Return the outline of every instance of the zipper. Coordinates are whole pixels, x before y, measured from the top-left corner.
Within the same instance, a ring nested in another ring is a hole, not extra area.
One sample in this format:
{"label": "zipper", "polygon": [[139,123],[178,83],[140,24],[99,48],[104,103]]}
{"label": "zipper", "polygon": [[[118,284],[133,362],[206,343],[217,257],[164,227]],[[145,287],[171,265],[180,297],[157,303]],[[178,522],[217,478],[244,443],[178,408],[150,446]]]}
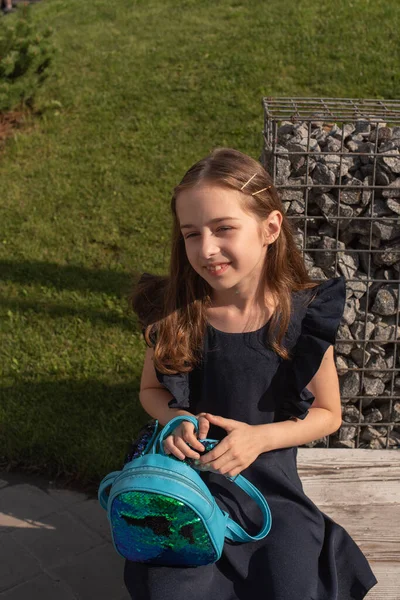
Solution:
{"label": "zipper", "polygon": [[[210,507],[213,507],[213,504],[207,496],[194,484],[181,475],[174,472],[172,479],[178,480],[185,486],[191,488],[193,492],[200,496],[201,498],[207,502]],[[153,471],[157,476],[167,480],[169,479],[164,472],[159,470],[153,466],[148,467],[143,467],[143,469],[147,469]],[[129,470],[119,478],[118,483],[122,482],[125,478],[132,475]],[[123,493],[122,492],[117,493]]]}

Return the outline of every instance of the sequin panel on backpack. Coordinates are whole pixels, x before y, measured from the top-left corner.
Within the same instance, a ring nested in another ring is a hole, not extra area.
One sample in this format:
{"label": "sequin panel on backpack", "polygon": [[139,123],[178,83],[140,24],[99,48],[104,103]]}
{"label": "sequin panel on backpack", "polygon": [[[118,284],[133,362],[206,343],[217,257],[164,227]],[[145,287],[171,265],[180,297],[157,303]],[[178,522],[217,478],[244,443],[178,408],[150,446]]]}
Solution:
{"label": "sequin panel on backpack", "polygon": [[147,492],[122,492],[113,501],[111,512],[111,524],[113,531],[114,544],[119,552],[129,560],[136,562],[146,562],[150,560],[152,564],[167,565],[183,565],[194,566],[208,564],[215,561],[218,557],[207,530],[198,515],[186,504],[169,496]]}

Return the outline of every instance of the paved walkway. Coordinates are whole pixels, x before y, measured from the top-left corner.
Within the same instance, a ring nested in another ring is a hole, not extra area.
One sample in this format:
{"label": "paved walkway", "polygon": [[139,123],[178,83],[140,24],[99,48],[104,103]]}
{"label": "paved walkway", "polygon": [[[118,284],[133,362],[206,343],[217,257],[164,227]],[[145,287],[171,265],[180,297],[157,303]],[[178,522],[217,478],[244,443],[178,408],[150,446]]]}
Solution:
{"label": "paved walkway", "polygon": [[117,554],[112,545],[106,513],[93,495],[57,487],[43,477],[20,474],[0,472],[0,600],[130,600],[123,582],[123,559]]}

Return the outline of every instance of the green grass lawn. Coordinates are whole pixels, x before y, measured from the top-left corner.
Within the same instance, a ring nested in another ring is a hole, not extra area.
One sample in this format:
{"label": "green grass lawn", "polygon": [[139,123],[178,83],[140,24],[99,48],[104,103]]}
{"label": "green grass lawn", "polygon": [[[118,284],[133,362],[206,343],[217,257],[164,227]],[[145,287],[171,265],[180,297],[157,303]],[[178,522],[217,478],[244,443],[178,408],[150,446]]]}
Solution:
{"label": "green grass lawn", "polygon": [[270,1],[208,0],[44,0],[32,8],[37,26],[52,25],[57,53],[50,75],[35,103],[42,113],[9,141],[0,156],[1,391],[0,412],[0,465],[36,469],[49,474],[70,474],[82,482],[96,481],[108,471],[119,468],[128,443],[146,417],[139,405],[138,390],[145,345],[126,301],[132,276],[143,271],[163,272],[167,267],[170,224],[169,203],[171,190],[190,165],[216,146],[229,145],[258,158],[262,147],[262,96],[305,96],[375,98],[400,98],[399,58],[400,5],[396,0]]}

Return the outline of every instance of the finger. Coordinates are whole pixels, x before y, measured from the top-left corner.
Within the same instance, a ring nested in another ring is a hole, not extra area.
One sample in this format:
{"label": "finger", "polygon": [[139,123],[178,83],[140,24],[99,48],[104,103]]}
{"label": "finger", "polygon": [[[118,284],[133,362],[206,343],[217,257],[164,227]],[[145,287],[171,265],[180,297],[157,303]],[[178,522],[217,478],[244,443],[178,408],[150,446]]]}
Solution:
{"label": "finger", "polygon": [[231,460],[233,461],[227,462],[217,469],[220,474],[225,475],[233,476],[233,473],[236,471],[234,470],[239,468],[240,473],[240,469],[237,460]]}
{"label": "finger", "polygon": [[237,421],[230,419],[225,418],[220,416],[216,416],[209,413],[205,413],[207,414],[205,416],[210,423],[222,428],[229,432],[232,431],[237,423]]}
{"label": "finger", "polygon": [[[213,469],[217,468],[218,469],[227,459],[232,460],[232,456],[229,452],[229,448],[221,447],[219,443],[214,449],[200,457],[200,464],[205,465],[210,465]],[[223,460],[223,462],[220,461]]]}
{"label": "finger", "polygon": [[186,457],[195,459],[199,459],[200,457],[199,453],[191,449],[184,440],[180,437],[175,437],[174,440],[175,447],[183,453],[185,458]]}
{"label": "finger", "polygon": [[168,454],[172,454],[178,458],[178,459],[183,460],[185,459],[185,456],[182,451],[177,448],[174,443],[172,437],[173,436],[168,436],[164,442],[164,451]]}
{"label": "finger", "polygon": [[200,440],[206,438],[209,430],[210,424],[210,422],[203,416],[199,418],[199,426],[198,437]]}
{"label": "finger", "polygon": [[221,441],[215,448],[207,453],[200,457],[200,464],[211,464],[214,468],[214,463],[223,456],[230,450],[228,446]]}
{"label": "finger", "polygon": [[193,449],[197,449],[200,452],[204,452],[205,448],[204,447],[199,441],[195,433],[191,430],[187,430],[189,431],[184,431],[182,437],[185,442],[190,445]]}

